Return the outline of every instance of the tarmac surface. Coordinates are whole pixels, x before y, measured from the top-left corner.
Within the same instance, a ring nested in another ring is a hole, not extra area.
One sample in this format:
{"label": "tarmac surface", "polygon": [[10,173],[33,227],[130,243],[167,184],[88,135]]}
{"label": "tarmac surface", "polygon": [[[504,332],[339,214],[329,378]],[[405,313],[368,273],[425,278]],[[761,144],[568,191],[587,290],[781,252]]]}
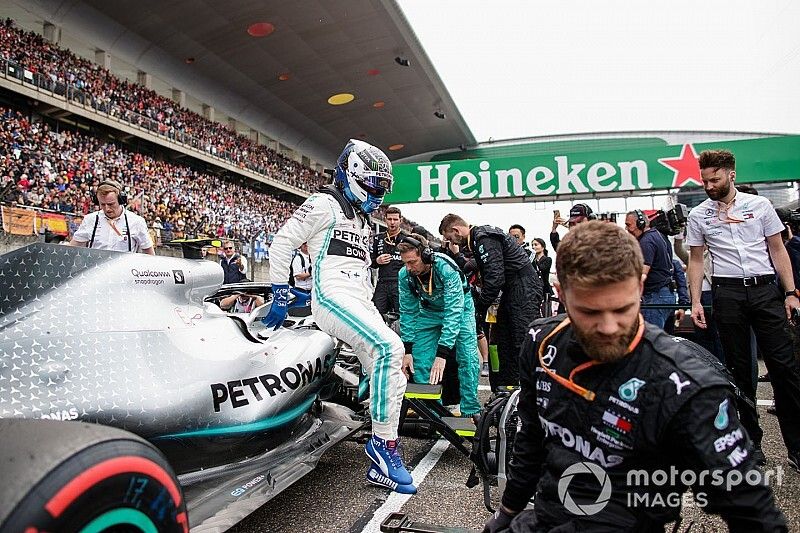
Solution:
{"label": "tarmac surface", "polygon": [[[484,506],[481,486],[468,489],[464,484],[471,469],[471,462],[445,440],[404,438],[402,442],[404,456],[418,485],[418,494],[411,496],[400,495],[366,484],[365,477],[368,461],[361,444],[351,441],[343,442],[323,456],[316,469],[246,518],[230,531],[236,533],[277,532],[305,533],[336,532],[355,533],[380,531],[379,524],[391,512],[403,512],[416,522],[462,528],[480,532],[490,515]],[[766,405],[759,406],[764,436],[763,449],[767,458],[766,469],[774,471],[773,488],[778,506],[787,518],[790,531],[800,531],[800,476],[786,463],[786,450],[781,439],[776,417],[766,413]],[[726,525],[719,517],[707,515],[697,508],[683,507],[681,532],[707,531],[728,531]],[[772,399],[771,385],[762,383],[758,389],[758,399],[768,401]],[[488,397],[488,391],[481,391],[482,402]],[[500,498],[494,486],[493,495],[495,502]],[[760,362],[760,374],[766,370]],[[482,385],[487,385],[486,378],[481,378]]]}

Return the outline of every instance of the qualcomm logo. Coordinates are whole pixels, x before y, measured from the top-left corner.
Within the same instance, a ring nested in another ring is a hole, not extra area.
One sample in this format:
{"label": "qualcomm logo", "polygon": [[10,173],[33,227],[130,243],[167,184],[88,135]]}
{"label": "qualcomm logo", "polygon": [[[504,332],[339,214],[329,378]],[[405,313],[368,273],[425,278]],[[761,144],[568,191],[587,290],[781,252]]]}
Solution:
{"label": "qualcomm logo", "polygon": [[[573,514],[581,516],[589,516],[597,514],[604,509],[610,500],[612,487],[610,480],[605,470],[600,466],[594,463],[588,462],[580,462],[572,465],[566,469],[560,478],[558,483],[557,490],[559,498],[566,509]],[[577,504],[569,494],[568,489],[573,477],[579,474],[593,474],[601,486],[600,492],[595,503],[587,504]]]}

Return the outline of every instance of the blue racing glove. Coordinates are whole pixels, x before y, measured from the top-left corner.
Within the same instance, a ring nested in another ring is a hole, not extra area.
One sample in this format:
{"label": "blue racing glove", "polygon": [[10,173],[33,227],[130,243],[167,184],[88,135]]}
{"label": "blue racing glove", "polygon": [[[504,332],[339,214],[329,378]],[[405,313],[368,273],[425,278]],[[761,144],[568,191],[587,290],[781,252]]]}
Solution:
{"label": "blue racing glove", "polygon": [[271,327],[276,330],[280,328],[286,318],[288,310],[287,308],[289,295],[289,288],[288,284],[272,284],[273,300],[268,314],[262,319],[262,323],[269,328]]}

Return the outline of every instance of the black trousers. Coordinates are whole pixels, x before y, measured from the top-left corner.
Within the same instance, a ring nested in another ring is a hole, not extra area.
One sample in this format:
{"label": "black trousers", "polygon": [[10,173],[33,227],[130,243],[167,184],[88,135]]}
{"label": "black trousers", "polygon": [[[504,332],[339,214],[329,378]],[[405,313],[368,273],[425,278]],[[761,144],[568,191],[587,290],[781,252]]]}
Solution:
{"label": "black trousers", "polygon": [[531,276],[522,275],[504,286],[497,314],[497,322],[492,325],[490,344],[496,344],[500,370],[496,373],[490,372],[489,381],[493,390],[502,386],[513,386],[519,384],[519,353],[524,340],[528,332],[530,323],[541,316],[541,309],[542,289],[538,279]]}
{"label": "black trousers", "polygon": [[398,280],[378,280],[373,297],[373,302],[380,314],[385,314],[390,312],[399,313],[399,297]]}
{"label": "black trousers", "polygon": [[[800,452],[800,365],[794,356],[788,321],[785,314],[783,291],[775,283],[748,287],[713,284],[713,310],[723,347],[727,365],[734,377],[735,382],[744,394],[755,402],[755,387],[752,376],[752,355],[750,331],[752,327],[771,378],[779,424],[785,445],[790,452]],[[740,418],[755,445],[760,445],[763,433],[759,425],[757,413],[746,406],[739,406]]]}

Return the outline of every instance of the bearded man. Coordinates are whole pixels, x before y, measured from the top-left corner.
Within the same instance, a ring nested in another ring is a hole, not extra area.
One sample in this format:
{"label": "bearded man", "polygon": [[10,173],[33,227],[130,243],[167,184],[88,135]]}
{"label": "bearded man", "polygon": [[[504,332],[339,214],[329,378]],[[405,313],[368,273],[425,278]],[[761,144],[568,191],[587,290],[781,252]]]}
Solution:
{"label": "bearded man", "polygon": [[[708,362],[712,357],[695,343],[667,335],[663,330],[644,321],[639,310],[642,291],[643,256],[637,240],[616,225],[593,220],[575,227],[565,237],[558,248],[556,288],[568,314],[532,322],[520,355],[520,391],[518,409],[521,425],[515,440],[501,507],[485,526],[484,532],[607,531],[663,531],[665,524],[680,518],[681,502],[692,498],[709,513],[720,514],[732,531],[786,531],[785,521],[755,461],[753,443],[738,418],[731,381],[721,368]],[[746,479],[754,482],[714,484],[713,479]],[[535,494],[535,509],[522,512]],[[603,243],[603,253],[598,253],[597,243]]]}

